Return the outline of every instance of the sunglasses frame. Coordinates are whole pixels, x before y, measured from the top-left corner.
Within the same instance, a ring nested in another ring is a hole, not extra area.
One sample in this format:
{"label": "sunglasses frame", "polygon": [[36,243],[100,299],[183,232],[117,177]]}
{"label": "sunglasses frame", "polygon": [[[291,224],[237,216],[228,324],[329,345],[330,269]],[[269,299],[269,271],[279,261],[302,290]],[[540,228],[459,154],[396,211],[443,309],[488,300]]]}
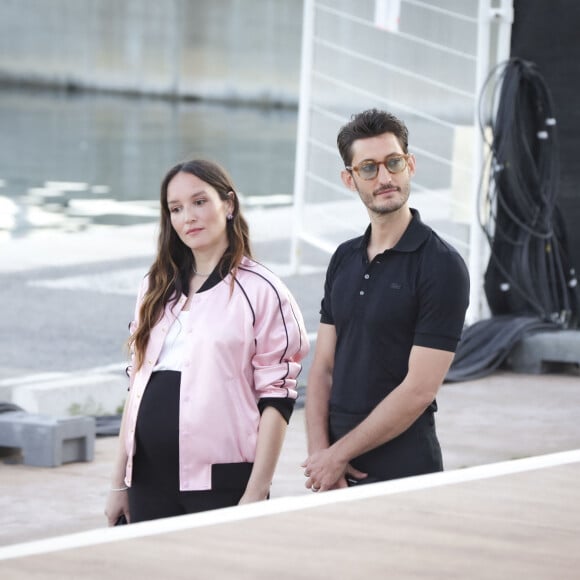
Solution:
{"label": "sunglasses frame", "polygon": [[[389,173],[394,175],[403,172],[408,166],[408,161],[411,154],[405,154],[393,153],[381,161],[376,161],[371,159],[367,159],[362,161],[356,166],[346,166],[345,169],[350,172],[355,171],[360,178],[366,181],[374,180],[378,175],[380,166],[383,165],[388,172]],[[372,177],[366,178],[360,175],[359,169],[363,164],[367,164],[371,162],[377,167],[376,174]],[[404,159],[405,163],[401,170],[395,172],[390,170],[387,164],[388,164],[389,160],[395,158]]]}

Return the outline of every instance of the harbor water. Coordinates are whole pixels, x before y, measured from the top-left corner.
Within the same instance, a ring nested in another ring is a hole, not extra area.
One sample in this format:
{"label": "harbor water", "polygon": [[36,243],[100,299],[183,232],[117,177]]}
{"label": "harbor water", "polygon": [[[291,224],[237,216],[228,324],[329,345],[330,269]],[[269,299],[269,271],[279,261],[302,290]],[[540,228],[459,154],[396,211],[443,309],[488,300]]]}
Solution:
{"label": "harbor water", "polygon": [[291,108],[224,105],[195,101],[123,96],[110,94],[14,88],[2,88],[0,93],[0,234],[4,237],[25,237],[33,230],[41,228],[65,231],[78,231],[96,224],[119,225],[157,221],[159,185],[166,170],[175,163],[189,158],[200,157],[218,161],[229,171],[244,202],[248,205],[290,203],[293,186],[297,111]]}

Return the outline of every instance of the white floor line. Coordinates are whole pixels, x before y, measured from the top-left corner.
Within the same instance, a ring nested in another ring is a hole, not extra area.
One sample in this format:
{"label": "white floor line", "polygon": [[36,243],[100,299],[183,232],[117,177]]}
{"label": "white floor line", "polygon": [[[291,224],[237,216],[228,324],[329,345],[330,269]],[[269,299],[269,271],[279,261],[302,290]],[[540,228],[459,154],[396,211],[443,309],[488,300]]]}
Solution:
{"label": "white floor line", "polygon": [[4,560],[114,542],[120,540],[131,539],[272,515],[297,511],[320,506],[401,493],[491,478],[580,462],[580,449],[570,451],[521,459],[395,480],[318,494],[285,497],[272,500],[195,514],[112,528],[101,528],[85,532],[8,546],[0,548],[0,560]]}

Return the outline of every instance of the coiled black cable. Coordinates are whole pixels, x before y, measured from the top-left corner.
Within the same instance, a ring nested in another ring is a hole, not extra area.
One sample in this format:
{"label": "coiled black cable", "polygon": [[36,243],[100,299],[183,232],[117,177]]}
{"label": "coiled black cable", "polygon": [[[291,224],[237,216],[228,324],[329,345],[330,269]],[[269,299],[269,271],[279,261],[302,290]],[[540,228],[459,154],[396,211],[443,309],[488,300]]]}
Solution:
{"label": "coiled black cable", "polygon": [[[515,58],[500,64],[490,73],[481,93],[479,107],[480,128],[490,150],[488,183],[480,190],[480,210],[479,221],[490,245],[491,255],[485,275],[485,292],[492,314],[534,315],[565,327],[573,325],[577,319],[576,278],[569,260],[565,227],[557,202],[559,171],[558,137],[552,98],[544,80],[534,63]],[[486,126],[490,126],[492,138],[487,137]]]}
{"label": "coiled black cable", "polygon": [[554,109],[550,93],[536,66],[530,62],[515,58],[499,64],[488,76],[479,98],[479,115],[480,129],[489,149],[487,180],[482,179],[479,195],[479,222],[490,246],[490,257],[484,279],[485,292],[492,315],[489,319],[479,321],[465,329],[446,381],[450,382],[479,378],[490,374],[505,362],[518,342],[530,333],[570,328],[577,324],[578,312],[577,281],[574,270],[570,265],[565,225],[557,203],[559,172],[559,148]]}

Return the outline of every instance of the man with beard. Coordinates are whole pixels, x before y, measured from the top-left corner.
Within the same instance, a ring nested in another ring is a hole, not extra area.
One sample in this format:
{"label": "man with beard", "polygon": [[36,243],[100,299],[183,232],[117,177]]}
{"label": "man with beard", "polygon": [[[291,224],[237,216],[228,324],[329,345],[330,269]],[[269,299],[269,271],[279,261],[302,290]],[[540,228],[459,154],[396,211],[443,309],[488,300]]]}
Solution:
{"label": "man with beard", "polygon": [[359,195],[368,212],[370,224],[363,236],[342,243],[332,257],[327,271],[315,354],[309,375],[305,410],[309,456],[303,464],[307,488],[318,491],[439,471],[444,469],[435,427],[436,395],[451,364],[462,330],[469,297],[469,278],[465,264],[458,252],[421,221],[418,211],[409,207],[410,181],[416,170],[416,158],[408,152],[408,131],[404,123],[389,113],[372,109],[353,116],[338,134],[337,143],[345,168],[340,175],[346,187]]}

